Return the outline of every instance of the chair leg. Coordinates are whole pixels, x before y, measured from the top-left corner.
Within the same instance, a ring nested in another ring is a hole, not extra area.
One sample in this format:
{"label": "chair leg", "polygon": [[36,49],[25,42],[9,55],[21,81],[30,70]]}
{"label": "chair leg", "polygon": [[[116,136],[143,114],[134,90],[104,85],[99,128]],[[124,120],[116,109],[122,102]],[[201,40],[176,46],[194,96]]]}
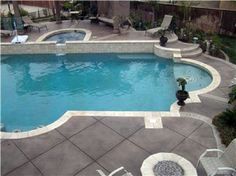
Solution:
{"label": "chair leg", "polygon": [[101,176],[106,176],[103,172],[102,170],[96,170],[100,175]]}
{"label": "chair leg", "polygon": [[196,168],[198,168],[200,160],[198,160],[197,163]]}

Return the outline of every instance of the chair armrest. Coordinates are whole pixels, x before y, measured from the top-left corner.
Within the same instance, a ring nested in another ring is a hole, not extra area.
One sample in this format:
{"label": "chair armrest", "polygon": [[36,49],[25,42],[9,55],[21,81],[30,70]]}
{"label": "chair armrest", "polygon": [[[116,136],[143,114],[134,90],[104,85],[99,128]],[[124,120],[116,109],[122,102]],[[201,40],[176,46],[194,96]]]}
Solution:
{"label": "chair armrest", "polygon": [[198,160],[197,165],[198,167],[199,162],[203,156],[204,157],[207,153],[212,152],[219,152],[224,153],[222,150],[218,149],[206,149],[200,156]]}
{"label": "chair armrest", "polygon": [[108,176],[112,176],[118,172],[124,169],[124,167],[121,167],[111,172]]}
{"label": "chair armrest", "polygon": [[218,152],[223,153],[225,152],[219,149],[206,149],[204,153],[200,156],[200,158],[204,157],[207,153],[212,152]]}
{"label": "chair armrest", "polygon": [[217,170],[211,175],[215,175],[219,172],[217,171],[229,171],[236,172],[236,170],[234,168],[228,167],[221,167],[217,168]]}
{"label": "chair armrest", "polygon": [[227,170],[236,172],[236,170],[234,168],[230,167],[219,167],[218,170],[220,171]]}
{"label": "chair armrest", "polygon": [[219,149],[206,149],[207,152],[215,152],[213,151],[218,152],[224,153],[225,152]]}

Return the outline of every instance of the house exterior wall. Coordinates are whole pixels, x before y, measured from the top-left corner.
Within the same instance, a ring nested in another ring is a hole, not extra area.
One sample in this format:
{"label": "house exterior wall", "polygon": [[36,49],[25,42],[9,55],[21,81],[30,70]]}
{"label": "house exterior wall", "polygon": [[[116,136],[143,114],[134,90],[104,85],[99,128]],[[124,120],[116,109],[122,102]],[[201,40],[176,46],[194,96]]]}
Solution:
{"label": "house exterior wall", "polygon": [[223,1],[221,0],[220,3],[219,8],[222,9],[236,10],[236,1]]}
{"label": "house exterior wall", "polygon": [[98,14],[105,16],[109,18],[113,18],[115,16],[129,16],[130,10],[130,2],[128,1],[98,1],[97,6],[98,4]]}
{"label": "house exterior wall", "polygon": [[36,0],[26,1],[21,0],[17,2],[20,4],[39,7],[48,8],[53,8],[53,3],[55,3],[51,0],[40,1]]}

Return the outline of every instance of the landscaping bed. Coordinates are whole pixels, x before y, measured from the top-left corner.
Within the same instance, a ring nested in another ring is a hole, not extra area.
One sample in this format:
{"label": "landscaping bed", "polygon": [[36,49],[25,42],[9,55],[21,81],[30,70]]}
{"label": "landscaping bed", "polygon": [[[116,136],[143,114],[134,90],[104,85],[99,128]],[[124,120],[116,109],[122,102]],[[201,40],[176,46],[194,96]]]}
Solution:
{"label": "landscaping bed", "polygon": [[222,44],[223,44],[222,50],[229,56],[231,62],[235,64],[236,64],[236,38],[234,37],[220,36]]}
{"label": "landscaping bed", "polygon": [[232,90],[230,94],[229,95],[229,103],[231,104],[231,108],[229,109],[225,109],[227,110],[218,115],[214,118],[212,123],[216,126],[220,134],[221,139],[222,143],[226,145],[227,147],[232,140],[236,138],[236,85],[234,85],[233,87],[232,85]]}

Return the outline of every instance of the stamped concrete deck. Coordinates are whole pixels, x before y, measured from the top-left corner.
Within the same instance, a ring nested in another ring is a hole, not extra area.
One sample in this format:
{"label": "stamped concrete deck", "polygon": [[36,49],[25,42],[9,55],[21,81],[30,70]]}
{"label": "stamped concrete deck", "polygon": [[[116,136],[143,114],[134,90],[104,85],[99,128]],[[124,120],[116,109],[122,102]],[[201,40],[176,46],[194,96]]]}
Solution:
{"label": "stamped concrete deck", "polygon": [[173,152],[182,156],[189,160],[195,165],[200,154],[207,148],[216,147],[215,140],[210,126],[201,121],[188,118],[163,118],[164,129],[145,129],[143,118],[118,118],[108,117],[104,118],[88,117],[73,117],[64,125],[51,132],[35,137],[17,140],[6,140],[2,141],[2,174],[10,176],[17,175],[48,175],[46,176],[56,175],[99,176],[95,169],[102,169],[105,173],[110,172],[118,167],[123,166],[137,176],[141,175],[140,170],[143,160],[152,154],[160,152]]}

